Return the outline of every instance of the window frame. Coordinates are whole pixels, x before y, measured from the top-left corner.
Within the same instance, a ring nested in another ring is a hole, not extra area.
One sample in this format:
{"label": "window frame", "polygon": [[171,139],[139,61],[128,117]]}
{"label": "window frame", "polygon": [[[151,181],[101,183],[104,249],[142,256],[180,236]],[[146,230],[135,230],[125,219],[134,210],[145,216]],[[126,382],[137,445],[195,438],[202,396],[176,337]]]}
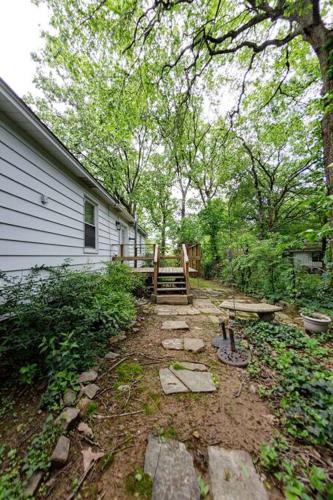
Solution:
{"label": "window frame", "polygon": [[[85,195],[84,197],[83,206],[83,249],[84,253],[93,254],[97,254],[99,250],[98,249],[98,204],[93,200],[89,197]],[[90,247],[85,245],[86,228],[86,224],[90,226],[95,228],[95,247]],[[88,203],[93,206],[94,210],[94,225],[90,224],[85,221],[85,204]]]}

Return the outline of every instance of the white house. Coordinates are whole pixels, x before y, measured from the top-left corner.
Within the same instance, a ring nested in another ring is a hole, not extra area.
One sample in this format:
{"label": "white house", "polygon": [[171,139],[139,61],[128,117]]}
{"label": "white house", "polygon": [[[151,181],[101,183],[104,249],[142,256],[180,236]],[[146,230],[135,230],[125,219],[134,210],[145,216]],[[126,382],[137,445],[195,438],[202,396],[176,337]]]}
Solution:
{"label": "white house", "polygon": [[[135,230],[135,222],[132,216],[83,166],[2,79],[0,79],[0,271],[20,276],[36,265],[58,266],[64,263],[65,259],[70,259],[70,265],[78,268],[88,264],[95,269],[102,268],[104,263],[110,261],[113,255],[119,253],[119,243],[134,244]],[[138,226],[136,235],[138,245],[142,246],[144,242],[145,232]]]}

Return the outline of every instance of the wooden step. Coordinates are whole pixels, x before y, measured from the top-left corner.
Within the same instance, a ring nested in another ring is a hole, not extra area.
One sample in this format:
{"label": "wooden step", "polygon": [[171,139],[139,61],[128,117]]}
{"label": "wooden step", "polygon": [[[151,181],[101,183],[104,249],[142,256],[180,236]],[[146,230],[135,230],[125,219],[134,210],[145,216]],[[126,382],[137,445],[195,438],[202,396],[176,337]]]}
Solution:
{"label": "wooden step", "polygon": [[162,292],[180,292],[185,291],[188,289],[185,287],[180,288],[174,287],[164,287],[162,288],[157,288],[157,292],[161,293]]}
{"label": "wooden step", "polygon": [[172,304],[177,305],[190,304],[189,300],[188,295],[182,294],[184,295],[178,294],[180,295],[174,294],[170,294],[168,295],[157,295],[156,298],[156,303],[159,304]]}

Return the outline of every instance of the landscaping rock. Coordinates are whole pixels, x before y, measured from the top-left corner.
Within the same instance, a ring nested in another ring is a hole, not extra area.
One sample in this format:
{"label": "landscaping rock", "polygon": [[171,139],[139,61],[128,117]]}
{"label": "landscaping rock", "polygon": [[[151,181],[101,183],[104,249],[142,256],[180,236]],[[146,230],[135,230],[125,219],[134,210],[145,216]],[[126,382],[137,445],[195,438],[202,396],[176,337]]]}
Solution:
{"label": "landscaping rock", "polygon": [[162,388],[165,394],[169,394],[189,392],[189,389],[167,368],[163,368],[159,370],[159,375]]}
{"label": "landscaping rock", "polygon": [[76,392],[75,391],[71,389],[67,389],[64,395],[63,402],[64,400],[64,406],[68,407],[73,406],[76,400],[77,396]]}
{"label": "landscaping rock", "polygon": [[82,389],[82,393],[88,397],[89,399],[93,399],[96,395],[100,388],[98,385],[94,384],[88,384]]}
{"label": "landscaping rock", "polygon": [[109,360],[113,360],[119,357],[120,355],[121,354],[117,353],[111,351],[107,353],[104,357],[104,358]]}
{"label": "landscaping rock", "polygon": [[[183,361],[178,361],[180,362],[177,362],[181,367],[187,370],[194,371],[207,371],[207,369],[206,365],[198,363],[195,363]],[[176,367],[175,369],[177,369]]]}
{"label": "landscaping rock", "polygon": [[200,500],[200,493],[192,456],[186,449],[184,443],[172,440],[162,444],[159,439],[150,435],[146,452],[144,469],[146,473],[150,475],[153,481],[152,496],[152,500]]}
{"label": "landscaping rock", "polygon": [[63,410],[61,414],[57,417],[56,422],[56,423],[60,423],[61,427],[62,426],[63,430],[65,430],[69,429],[74,422],[75,422],[78,417],[80,412],[78,408],[68,407]]}
{"label": "landscaping rock", "polygon": [[90,438],[94,437],[93,436],[93,432],[89,425],[84,422],[80,422],[78,426],[78,431],[82,434]]}
{"label": "landscaping rock", "polygon": [[79,400],[77,407],[78,405],[78,410],[81,416],[84,416],[86,413],[89,406],[92,401],[92,400],[86,397]]}
{"label": "landscaping rock", "polygon": [[171,367],[170,370],[185,386],[193,392],[212,392],[216,391],[216,387],[213,381],[211,374],[208,372],[198,372],[187,370],[177,370]]}
{"label": "landscaping rock", "polygon": [[25,491],[25,495],[28,497],[33,497],[37,491],[43,477],[43,472],[39,471],[40,472],[35,472],[29,480],[26,487]]}
{"label": "landscaping rock", "polygon": [[162,325],[162,330],[176,330],[189,329],[189,328],[188,324],[184,321],[172,321],[168,320],[170,321],[164,321]]}
{"label": "landscaping rock", "polygon": [[137,333],[141,330],[140,329],[139,327],[136,327],[132,328],[132,330],[133,333]]}
{"label": "landscaping rock", "polygon": [[251,457],[247,452],[240,450],[228,450],[213,446],[208,447],[209,469],[212,496],[213,500],[268,500],[268,495],[254,468]]}
{"label": "landscaping rock", "polygon": [[94,382],[98,377],[98,375],[96,371],[92,369],[85,372],[81,373],[80,377],[79,375],[78,381],[79,383],[83,383]]}
{"label": "landscaping rock", "polygon": [[190,351],[196,353],[204,350],[205,346],[203,340],[195,338],[184,338],[184,348],[186,351]]}
{"label": "landscaping rock", "polygon": [[181,350],[184,348],[184,344],[183,339],[177,338],[173,339],[166,339],[162,341],[162,346],[166,349]]}
{"label": "landscaping rock", "polygon": [[183,305],[179,306],[171,305],[157,305],[156,307],[155,305],[155,310],[158,316],[167,316],[188,315],[196,315],[200,314],[200,310],[196,309],[191,305]]}
{"label": "landscaping rock", "polygon": [[123,333],[117,335],[116,336],[110,337],[109,342],[111,345],[116,344],[121,341],[127,340],[125,339],[127,338],[126,335]]}
{"label": "landscaping rock", "polygon": [[55,447],[51,456],[51,460],[52,464],[61,466],[66,464],[68,459],[70,447],[70,440],[65,436],[60,436]]}

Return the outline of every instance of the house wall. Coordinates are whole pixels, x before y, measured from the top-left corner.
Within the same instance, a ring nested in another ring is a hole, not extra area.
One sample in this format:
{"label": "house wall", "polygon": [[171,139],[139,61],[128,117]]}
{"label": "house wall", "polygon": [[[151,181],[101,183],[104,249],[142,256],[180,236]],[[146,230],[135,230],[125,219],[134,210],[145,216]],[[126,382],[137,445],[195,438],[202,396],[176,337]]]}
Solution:
{"label": "house wall", "polygon": [[[119,232],[116,228],[115,220],[121,220],[118,213],[114,213],[109,206],[80,181],[66,171],[44,151],[3,115],[0,119],[0,270],[17,275],[27,273],[32,266],[39,265],[57,266],[63,264],[66,259],[70,259],[70,265],[76,268],[88,265],[95,269],[101,269],[104,263],[109,261],[115,250],[111,245],[119,244]],[[86,195],[97,207],[97,250],[84,249],[84,200]],[[49,200],[45,206],[41,201],[41,195],[45,195]],[[130,236],[133,231],[126,222],[122,221],[128,228]]]}
{"label": "house wall", "polygon": [[312,258],[312,253],[310,252],[295,252],[293,255],[294,263],[295,267],[299,267],[318,268],[322,268],[322,262],[313,261]]}

